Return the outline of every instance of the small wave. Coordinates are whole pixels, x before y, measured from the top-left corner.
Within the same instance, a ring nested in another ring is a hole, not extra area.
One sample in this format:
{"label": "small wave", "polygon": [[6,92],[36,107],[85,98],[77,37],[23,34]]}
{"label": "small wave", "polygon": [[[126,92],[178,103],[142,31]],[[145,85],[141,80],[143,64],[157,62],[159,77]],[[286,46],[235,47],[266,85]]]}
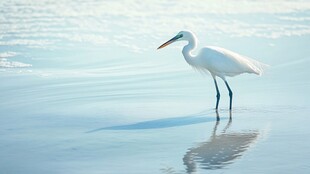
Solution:
{"label": "small wave", "polygon": [[13,52],[9,51],[8,52],[4,52],[0,53],[0,59],[5,58],[13,57],[19,54],[17,52]]}
{"label": "small wave", "polygon": [[20,62],[13,61],[9,61],[6,59],[0,59],[0,68],[19,68],[30,67],[33,65],[29,64],[28,64]]}
{"label": "small wave", "polygon": [[14,57],[19,54],[17,52],[13,52],[9,51],[8,52],[4,52],[0,53],[0,68],[17,68],[30,67],[33,65],[29,64],[23,63],[22,62],[12,61],[8,61],[7,57],[8,58]]}

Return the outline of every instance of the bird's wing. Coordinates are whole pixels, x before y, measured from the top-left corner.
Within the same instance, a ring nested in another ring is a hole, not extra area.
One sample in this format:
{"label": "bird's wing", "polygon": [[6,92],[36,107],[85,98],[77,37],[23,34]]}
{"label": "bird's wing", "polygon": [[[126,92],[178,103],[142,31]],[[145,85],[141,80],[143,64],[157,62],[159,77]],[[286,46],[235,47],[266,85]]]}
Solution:
{"label": "bird's wing", "polygon": [[264,64],[252,59],[245,56],[243,56],[234,52],[223,48],[210,46],[211,47],[207,47],[203,48],[201,54],[200,52],[201,60],[202,65],[203,65],[211,72],[218,75],[218,74],[226,76],[234,76],[243,73],[254,73],[260,75],[264,72],[263,71],[267,65]]}

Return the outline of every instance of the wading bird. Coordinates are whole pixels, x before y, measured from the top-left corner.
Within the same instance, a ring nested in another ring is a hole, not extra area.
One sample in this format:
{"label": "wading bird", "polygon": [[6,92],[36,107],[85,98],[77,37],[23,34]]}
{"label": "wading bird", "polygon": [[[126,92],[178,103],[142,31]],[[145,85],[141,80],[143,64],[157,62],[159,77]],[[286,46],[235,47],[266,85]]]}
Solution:
{"label": "wading bird", "polygon": [[188,31],[180,31],[177,35],[160,46],[157,49],[163,48],[174,42],[179,41],[188,41],[188,44],[184,46],[182,52],[184,57],[188,64],[197,69],[203,72],[209,72],[213,77],[217,94],[216,97],[217,98],[216,105],[216,110],[218,110],[218,106],[220,98],[220,94],[217,83],[216,77],[220,77],[224,81],[227,88],[229,92],[230,100],[230,104],[229,109],[232,110],[232,100],[233,94],[231,89],[226,80],[226,76],[232,77],[244,73],[253,73],[258,75],[262,74],[263,70],[266,65],[257,61],[223,48],[213,46],[209,46],[205,47],[200,50],[199,54],[193,56],[192,51],[197,47],[197,38],[192,32]]}

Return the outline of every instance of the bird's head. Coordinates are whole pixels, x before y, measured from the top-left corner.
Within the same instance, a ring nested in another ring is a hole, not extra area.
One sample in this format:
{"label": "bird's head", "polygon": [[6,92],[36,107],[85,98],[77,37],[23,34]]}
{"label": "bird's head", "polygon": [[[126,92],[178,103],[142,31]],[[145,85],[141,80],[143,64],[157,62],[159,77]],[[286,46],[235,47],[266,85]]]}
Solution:
{"label": "bird's head", "polygon": [[169,45],[174,42],[179,41],[190,40],[195,37],[193,33],[189,31],[180,31],[177,35],[172,38],[157,48],[158,49],[160,49],[165,47]]}

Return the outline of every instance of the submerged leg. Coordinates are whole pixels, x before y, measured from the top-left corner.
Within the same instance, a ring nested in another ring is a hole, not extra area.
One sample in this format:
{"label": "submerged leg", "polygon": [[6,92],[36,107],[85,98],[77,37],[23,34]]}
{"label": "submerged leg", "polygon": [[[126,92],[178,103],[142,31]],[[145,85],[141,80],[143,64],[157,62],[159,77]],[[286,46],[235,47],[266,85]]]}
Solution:
{"label": "submerged leg", "polygon": [[232,107],[232,100],[233,94],[226,80],[225,79],[225,83],[227,88],[229,92],[230,100],[230,106],[229,108],[231,111]]}
{"label": "submerged leg", "polygon": [[218,87],[217,82],[214,76],[214,81],[216,89],[217,94],[216,97],[217,98],[216,105],[216,110],[218,110],[218,106],[220,98],[220,93]]}
{"label": "submerged leg", "polygon": [[216,122],[219,122],[220,120],[219,114],[217,109],[216,111]]}
{"label": "submerged leg", "polygon": [[224,134],[231,125],[232,121],[232,113],[230,109],[229,114],[229,120],[227,124],[223,130],[223,132]]}

